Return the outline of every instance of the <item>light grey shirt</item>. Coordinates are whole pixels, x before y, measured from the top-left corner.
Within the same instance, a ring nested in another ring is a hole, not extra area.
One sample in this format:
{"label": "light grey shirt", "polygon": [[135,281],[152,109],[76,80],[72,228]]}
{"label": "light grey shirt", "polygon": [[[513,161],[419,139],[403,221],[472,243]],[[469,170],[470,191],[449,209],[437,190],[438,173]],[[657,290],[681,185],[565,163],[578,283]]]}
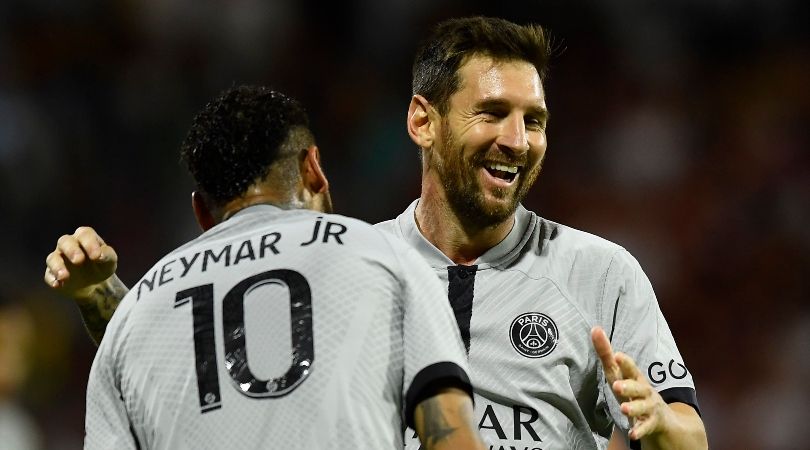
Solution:
{"label": "light grey shirt", "polygon": [[88,385],[85,447],[89,449],[212,449],[235,448],[332,449],[402,449],[402,432],[424,390],[438,381],[470,390],[465,351],[443,289],[430,268],[409,246],[357,219],[302,210],[287,211],[268,205],[250,206],[159,261],[127,294],[110,322],[94,360]]}
{"label": "light grey shirt", "polygon": [[[625,249],[599,237],[546,220],[520,206],[517,211],[515,224],[506,238],[479,258],[473,266],[457,266],[421,234],[414,219],[415,201],[398,218],[376,225],[411,245],[430,265],[443,283],[469,354],[470,376],[475,390],[476,420],[486,442],[494,449],[589,449],[606,447],[614,422],[626,431],[628,424],[604,379],[600,362],[591,344],[590,329],[600,324],[610,337],[613,348],[631,356],[665,400],[697,404],[693,382],[660,309],[651,285],[638,263]],[[406,448],[415,450],[420,446],[411,429],[406,434]]]}

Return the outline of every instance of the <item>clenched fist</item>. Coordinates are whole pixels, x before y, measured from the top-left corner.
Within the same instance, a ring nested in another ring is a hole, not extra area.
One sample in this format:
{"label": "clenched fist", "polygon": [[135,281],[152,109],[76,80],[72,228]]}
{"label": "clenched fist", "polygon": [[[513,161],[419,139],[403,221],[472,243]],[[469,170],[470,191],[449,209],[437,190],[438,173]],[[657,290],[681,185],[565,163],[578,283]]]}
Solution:
{"label": "clenched fist", "polygon": [[78,302],[87,301],[95,286],[102,283],[114,275],[117,265],[118,258],[114,249],[105,243],[92,227],[81,226],[71,235],[63,235],[58,240],[55,250],[46,257],[46,265],[44,280],[47,285]]}

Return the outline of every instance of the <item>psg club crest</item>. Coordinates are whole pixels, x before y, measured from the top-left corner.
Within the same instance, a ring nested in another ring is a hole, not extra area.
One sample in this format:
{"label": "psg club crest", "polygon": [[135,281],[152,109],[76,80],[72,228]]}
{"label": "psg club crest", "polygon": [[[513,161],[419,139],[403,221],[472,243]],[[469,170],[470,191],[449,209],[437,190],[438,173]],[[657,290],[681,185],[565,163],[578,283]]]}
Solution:
{"label": "psg club crest", "polygon": [[512,345],[517,352],[526,357],[531,358],[539,358],[549,355],[556,347],[558,342],[559,336],[558,328],[552,319],[545,314],[532,312],[522,314],[513,320],[510,329],[510,338]]}

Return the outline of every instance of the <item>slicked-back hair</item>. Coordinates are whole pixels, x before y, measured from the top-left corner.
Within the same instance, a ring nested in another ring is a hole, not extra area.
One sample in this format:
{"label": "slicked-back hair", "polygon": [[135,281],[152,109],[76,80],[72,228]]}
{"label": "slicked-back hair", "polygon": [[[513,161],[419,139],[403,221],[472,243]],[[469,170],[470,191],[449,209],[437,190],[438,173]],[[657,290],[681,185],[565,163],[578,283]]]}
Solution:
{"label": "slicked-back hair", "polygon": [[478,16],[452,19],[439,23],[428,38],[422,43],[417,51],[412,71],[412,93],[422,95],[444,115],[449,110],[449,98],[461,87],[458,69],[474,55],[487,56],[497,61],[526,61],[534,65],[540,77],[541,81],[545,79],[551,47],[546,31],[539,25],[519,25],[503,19]]}
{"label": "slicked-back hair", "polygon": [[[302,105],[296,100],[280,92],[257,86],[238,86],[226,90],[203,108],[193,120],[191,127],[181,146],[181,158],[186,164],[196,183],[197,187],[209,200],[222,205],[243,195],[250,185],[267,177],[272,167],[294,156],[314,143],[309,127],[309,119]],[[273,170],[273,176],[290,178],[276,180],[282,188],[290,188],[299,177],[294,164],[283,164],[292,170]]]}

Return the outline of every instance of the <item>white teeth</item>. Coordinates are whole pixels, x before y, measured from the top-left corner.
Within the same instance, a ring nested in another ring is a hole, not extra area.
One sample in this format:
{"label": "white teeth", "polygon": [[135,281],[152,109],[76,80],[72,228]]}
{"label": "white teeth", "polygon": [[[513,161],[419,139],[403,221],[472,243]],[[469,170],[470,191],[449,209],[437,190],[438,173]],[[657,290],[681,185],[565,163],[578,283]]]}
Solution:
{"label": "white teeth", "polygon": [[488,166],[487,167],[494,170],[509,172],[510,173],[515,174],[519,171],[517,166],[508,166],[500,164],[494,163],[495,164],[491,163],[486,165]]}

